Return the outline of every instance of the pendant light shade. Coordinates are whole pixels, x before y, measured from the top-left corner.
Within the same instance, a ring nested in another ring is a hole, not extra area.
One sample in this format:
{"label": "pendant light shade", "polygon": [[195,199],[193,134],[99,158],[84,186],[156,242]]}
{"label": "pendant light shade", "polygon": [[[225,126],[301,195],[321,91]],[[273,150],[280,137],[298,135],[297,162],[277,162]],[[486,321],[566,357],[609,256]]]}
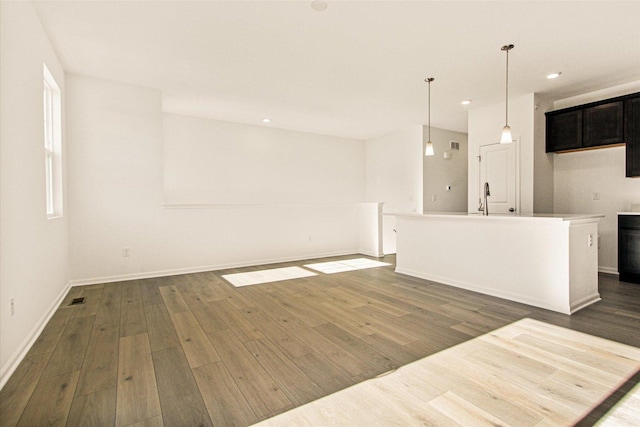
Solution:
{"label": "pendant light shade", "polygon": [[503,128],[501,137],[500,142],[502,144],[508,144],[513,142],[513,139],[510,126],[508,124],[508,82],[509,62],[508,58],[510,50],[514,48],[513,44],[501,46],[501,50],[506,52],[506,73],[505,86],[506,90],[505,92],[506,96],[505,105],[505,125]]}
{"label": "pendant light shade", "polygon": [[514,142],[513,141],[513,139],[510,126],[507,125],[503,127],[500,143],[502,144],[506,144]]}
{"label": "pendant light shade", "polygon": [[425,156],[434,156],[434,153],[433,144],[430,140],[428,141],[427,141],[425,149]]}
{"label": "pendant light shade", "polygon": [[434,156],[434,152],[433,143],[431,142],[430,135],[431,128],[430,121],[430,87],[432,80],[433,82],[435,78],[429,77],[424,80],[429,84],[428,95],[428,141],[426,142],[425,151],[425,156]]}

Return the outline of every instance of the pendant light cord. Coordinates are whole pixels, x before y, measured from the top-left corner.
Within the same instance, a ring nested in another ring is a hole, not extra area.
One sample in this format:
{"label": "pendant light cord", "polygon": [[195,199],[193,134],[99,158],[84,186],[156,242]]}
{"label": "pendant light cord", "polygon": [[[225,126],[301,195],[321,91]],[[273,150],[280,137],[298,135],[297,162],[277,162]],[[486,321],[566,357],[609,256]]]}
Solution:
{"label": "pendant light cord", "polygon": [[428,88],[429,89],[428,92],[428,141],[431,141],[430,134],[431,130],[430,113],[430,92],[431,78],[428,83],[429,83]]}
{"label": "pendant light cord", "polygon": [[435,80],[434,79],[433,77],[427,77],[429,78],[425,78],[425,82],[427,82],[429,86],[428,87],[428,141],[430,142],[431,140],[430,135],[431,131],[430,110],[430,88],[431,82]]}
{"label": "pendant light cord", "polygon": [[505,126],[508,126],[508,87],[509,65],[509,51],[514,48],[514,44],[508,44],[510,45],[506,45],[502,46],[501,50],[506,51],[506,66],[505,91],[506,95],[505,110]]}
{"label": "pendant light cord", "polygon": [[509,61],[509,49],[507,49],[506,52],[506,80],[505,78],[506,84],[506,89],[505,94],[506,92],[505,119],[505,126],[509,125],[508,124],[508,85],[509,65],[508,67]]}

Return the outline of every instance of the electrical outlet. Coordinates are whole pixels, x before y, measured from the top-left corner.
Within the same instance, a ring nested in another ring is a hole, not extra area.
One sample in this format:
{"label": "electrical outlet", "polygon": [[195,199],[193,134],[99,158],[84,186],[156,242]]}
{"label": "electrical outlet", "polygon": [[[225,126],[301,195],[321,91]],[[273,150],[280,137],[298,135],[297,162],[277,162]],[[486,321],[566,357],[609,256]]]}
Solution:
{"label": "electrical outlet", "polygon": [[128,248],[123,248],[122,251],[122,256],[125,257],[129,257],[130,255],[130,249]]}
{"label": "electrical outlet", "polygon": [[13,316],[14,316],[15,312],[15,302],[14,297],[11,297],[10,300],[10,315]]}
{"label": "electrical outlet", "polygon": [[436,202],[436,195],[432,195],[432,202]]}
{"label": "electrical outlet", "polygon": [[588,247],[594,246],[593,245],[593,236],[594,235],[590,234],[588,236]]}
{"label": "electrical outlet", "polygon": [[593,195],[593,200],[600,200],[600,196],[598,192],[594,192]]}

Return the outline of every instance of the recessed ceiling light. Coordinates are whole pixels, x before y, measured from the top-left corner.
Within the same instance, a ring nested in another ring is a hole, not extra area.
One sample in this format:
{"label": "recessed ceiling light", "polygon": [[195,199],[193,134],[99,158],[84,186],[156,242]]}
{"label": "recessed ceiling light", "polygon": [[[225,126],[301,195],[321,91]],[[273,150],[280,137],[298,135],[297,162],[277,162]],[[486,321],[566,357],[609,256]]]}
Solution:
{"label": "recessed ceiling light", "polygon": [[328,6],[325,0],[315,0],[311,2],[311,8],[316,11],[318,12],[322,12],[326,10]]}
{"label": "recessed ceiling light", "polygon": [[550,74],[546,75],[547,79],[554,79],[559,77],[562,73],[560,72],[555,72]]}
{"label": "recessed ceiling light", "polygon": [[267,118],[263,118],[262,121],[264,123],[270,123],[271,121],[271,119]]}
{"label": "recessed ceiling light", "polygon": [[469,100],[464,100],[460,103],[463,105],[468,105],[473,101]]}

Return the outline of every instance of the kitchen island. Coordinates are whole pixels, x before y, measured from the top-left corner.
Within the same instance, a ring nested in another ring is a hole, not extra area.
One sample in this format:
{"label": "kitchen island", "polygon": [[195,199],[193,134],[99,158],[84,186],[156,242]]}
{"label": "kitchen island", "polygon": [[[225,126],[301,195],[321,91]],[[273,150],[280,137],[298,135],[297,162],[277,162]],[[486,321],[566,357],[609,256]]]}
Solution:
{"label": "kitchen island", "polygon": [[420,214],[410,213],[392,213],[396,218],[397,241],[396,272],[543,308],[566,314],[571,314],[600,300],[598,289],[598,254],[597,250],[598,222],[604,215],[492,215],[437,213]]}

